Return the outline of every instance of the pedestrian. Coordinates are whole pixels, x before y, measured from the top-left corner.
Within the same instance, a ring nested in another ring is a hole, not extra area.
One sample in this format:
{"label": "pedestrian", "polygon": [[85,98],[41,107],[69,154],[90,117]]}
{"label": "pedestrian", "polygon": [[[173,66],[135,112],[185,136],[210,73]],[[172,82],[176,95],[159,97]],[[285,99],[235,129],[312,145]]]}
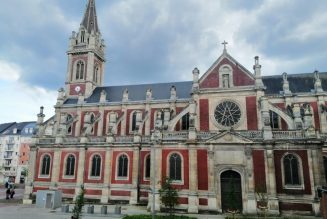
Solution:
{"label": "pedestrian", "polygon": [[6,181],[5,186],[6,190],[9,186],[9,185],[8,181]]}
{"label": "pedestrian", "polygon": [[8,200],[10,196],[10,189],[8,187],[6,190],[6,199]]}
{"label": "pedestrian", "polygon": [[10,192],[10,198],[13,199],[15,192],[14,188],[12,188]]}

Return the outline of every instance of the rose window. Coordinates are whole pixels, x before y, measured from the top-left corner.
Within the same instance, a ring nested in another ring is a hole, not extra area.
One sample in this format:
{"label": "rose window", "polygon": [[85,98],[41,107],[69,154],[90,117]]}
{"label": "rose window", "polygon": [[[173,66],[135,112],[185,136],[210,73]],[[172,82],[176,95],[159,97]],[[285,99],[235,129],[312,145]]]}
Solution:
{"label": "rose window", "polygon": [[241,117],[241,112],[240,108],[236,103],[229,101],[224,101],[217,106],[214,113],[215,120],[221,125],[227,127],[231,127],[235,125],[240,121]]}

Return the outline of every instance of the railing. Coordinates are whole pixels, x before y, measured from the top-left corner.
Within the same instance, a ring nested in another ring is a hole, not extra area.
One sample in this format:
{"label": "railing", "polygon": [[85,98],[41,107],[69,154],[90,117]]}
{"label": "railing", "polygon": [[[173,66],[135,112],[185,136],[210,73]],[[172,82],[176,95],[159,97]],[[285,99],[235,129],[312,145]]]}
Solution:
{"label": "railing", "polygon": [[261,139],[263,138],[263,134],[262,131],[254,131],[250,130],[252,131],[234,131],[238,134],[244,137],[251,139]]}
{"label": "railing", "polygon": [[55,138],[40,138],[39,141],[40,144],[51,144],[55,143]]}
{"label": "railing", "polygon": [[116,137],[115,138],[115,142],[120,143],[130,143],[134,141],[134,136],[118,136]]}
{"label": "railing", "polygon": [[201,140],[205,140],[210,138],[218,134],[218,132],[198,132],[198,139]]}
{"label": "railing", "polygon": [[276,139],[305,139],[306,137],[303,131],[273,131],[272,134],[273,134],[273,138]]}
{"label": "railing", "polygon": [[182,131],[180,132],[164,132],[162,138],[163,136],[163,140],[184,140],[188,139],[188,132],[186,131]]}
{"label": "railing", "polygon": [[5,146],[5,151],[14,151],[14,147],[11,147],[7,146],[6,148]]}
{"label": "railing", "polygon": [[67,137],[69,138],[64,138],[64,142],[67,143],[79,143],[79,138],[77,137]]}
{"label": "railing", "polygon": [[91,137],[90,140],[90,142],[96,143],[105,142],[106,140],[106,138],[104,137]]}
{"label": "railing", "polygon": [[151,136],[142,136],[142,141],[141,139],[142,143],[147,143],[151,141]]}

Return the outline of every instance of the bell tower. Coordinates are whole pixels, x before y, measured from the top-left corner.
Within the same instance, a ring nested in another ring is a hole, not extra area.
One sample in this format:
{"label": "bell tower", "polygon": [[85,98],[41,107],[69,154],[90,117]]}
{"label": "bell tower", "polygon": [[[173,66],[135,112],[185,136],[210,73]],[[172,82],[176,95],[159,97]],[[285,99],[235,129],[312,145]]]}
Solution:
{"label": "bell tower", "polygon": [[98,26],[95,3],[95,0],[88,0],[84,16],[77,33],[73,30],[69,43],[69,47],[67,52],[68,56],[68,62],[66,82],[66,95],[70,97],[77,96],[81,94],[86,97],[89,97],[92,93],[95,87],[103,85],[104,80],[105,56],[104,52],[105,48],[104,40],[103,40]]}

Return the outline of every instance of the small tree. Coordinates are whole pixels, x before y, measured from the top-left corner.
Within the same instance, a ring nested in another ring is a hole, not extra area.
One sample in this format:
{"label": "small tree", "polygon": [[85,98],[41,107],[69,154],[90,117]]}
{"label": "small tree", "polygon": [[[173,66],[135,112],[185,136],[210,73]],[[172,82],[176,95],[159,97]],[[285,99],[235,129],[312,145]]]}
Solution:
{"label": "small tree", "polygon": [[79,193],[77,197],[76,196],[75,205],[72,211],[73,215],[72,214],[72,219],[80,219],[82,214],[82,209],[84,205],[84,196],[85,190],[83,185],[82,185]]}
{"label": "small tree", "polygon": [[172,216],[176,205],[178,204],[178,192],[172,185],[172,180],[169,178],[164,178],[163,184],[161,189],[159,190],[161,201],[166,208],[168,209],[170,216]]}

